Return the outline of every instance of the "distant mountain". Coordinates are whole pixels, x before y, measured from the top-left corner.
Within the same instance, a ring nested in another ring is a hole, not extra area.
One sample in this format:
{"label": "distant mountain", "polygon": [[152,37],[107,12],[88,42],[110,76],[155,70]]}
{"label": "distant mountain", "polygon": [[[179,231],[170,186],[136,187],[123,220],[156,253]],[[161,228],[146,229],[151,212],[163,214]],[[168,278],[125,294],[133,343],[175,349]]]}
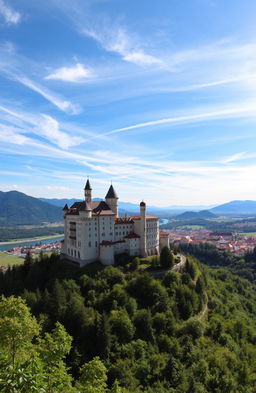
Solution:
{"label": "distant mountain", "polygon": [[175,219],[185,220],[188,219],[205,219],[216,218],[216,215],[211,212],[212,211],[207,210],[203,210],[198,212],[188,211],[183,213],[175,217]]}
{"label": "distant mountain", "polygon": [[213,213],[217,215],[231,215],[236,216],[247,215],[256,215],[256,201],[248,200],[242,201],[244,200],[236,200],[229,202],[215,207],[209,210]]}
{"label": "distant mountain", "polygon": [[[198,211],[206,207],[202,206],[176,206],[160,207],[148,205],[146,210],[150,213],[169,213],[178,214],[183,212],[187,210],[194,210]],[[46,198],[39,198],[40,200],[51,204],[57,206],[64,207],[66,203],[69,207],[75,202],[81,201],[83,199],[74,199],[76,198],[69,199],[65,198],[61,199],[53,198],[54,199]],[[140,203],[136,204],[128,202],[119,201],[119,211],[122,213],[139,213],[140,209],[139,204]],[[102,200],[99,198],[93,198],[93,200]]]}
{"label": "distant mountain", "polygon": [[17,191],[1,192],[0,190],[0,226],[23,225],[31,225],[40,224],[43,222],[56,222],[62,220],[62,209],[58,207],[45,202],[43,202],[36,198],[27,195]]}
{"label": "distant mountain", "polygon": [[48,198],[38,198],[40,201],[48,203],[55,206],[62,207],[62,209],[65,205],[66,203],[69,206],[71,206],[73,203],[81,201],[81,199],[74,199],[76,198],[69,199],[65,198],[61,199],[53,198],[52,199]]}

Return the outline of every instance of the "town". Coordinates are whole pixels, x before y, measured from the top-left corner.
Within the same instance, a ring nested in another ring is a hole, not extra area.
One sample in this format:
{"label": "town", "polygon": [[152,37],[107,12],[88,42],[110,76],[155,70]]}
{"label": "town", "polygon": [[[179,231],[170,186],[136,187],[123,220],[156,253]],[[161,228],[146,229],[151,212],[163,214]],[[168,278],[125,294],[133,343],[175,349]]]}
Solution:
{"label": "town", "polygon": [[[24,259],[29,251],[33,256],[35,256],[40,254],[41,252],[46,253],[51,253],[53,252],[60,253],[61,246],[61,242],[59,241],[55,241],[57,242],[47,243],[43,243],[41,242],[35,245],[29,245],[17,246],[13,247],[6,251],[3,251],[4,254],[9,255],[13,255]],[[0,266],[0,272],[4,272],[7,270],[9,266],[1,265]]]}
{"label": "town", "polygon": [[240,256],[244,255],[244,253],[248,251],[252,251],[256,245],[256,233],[249,234],[251,233],[244,234],[235,232],[214,232],[207,229],[183,229],[164,230],[169,233],[170,244],[191,243],[205,243],[205,242],[213,244],[219,249],[225,250],[235,255]]}

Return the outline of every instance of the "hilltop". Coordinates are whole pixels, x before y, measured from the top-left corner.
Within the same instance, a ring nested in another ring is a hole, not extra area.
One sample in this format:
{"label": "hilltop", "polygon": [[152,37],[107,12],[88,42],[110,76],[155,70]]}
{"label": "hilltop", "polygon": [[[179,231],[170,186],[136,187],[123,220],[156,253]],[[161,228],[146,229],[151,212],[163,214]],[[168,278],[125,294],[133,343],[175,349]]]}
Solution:
{"label": "hilltop", "polygon": [[0,190],[0,222],[1,226],[22,225],[33,225],[40,224],[43,222],[56,222],[62,220],[62,209],[45,202],[43,202],[38,199],[17,191],[1,192]]}
{"label": "hilltop", "polygon": [[175,219],[179,219],[183,220],[190,219],[205,219],[216,218],[217,216],[210,211],[208,210],[203,210],[198,212],[188,211],[183,213],[175,217]]}

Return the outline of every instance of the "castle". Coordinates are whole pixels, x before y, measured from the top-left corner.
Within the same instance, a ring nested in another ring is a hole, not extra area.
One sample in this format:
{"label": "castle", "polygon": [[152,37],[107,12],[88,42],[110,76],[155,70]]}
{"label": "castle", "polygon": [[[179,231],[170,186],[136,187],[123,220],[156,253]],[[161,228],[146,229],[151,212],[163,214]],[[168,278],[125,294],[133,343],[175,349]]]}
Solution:
{"label": "castle", "polygon": [[146,206],[145,202],[140,202],[140,215],[119,217],[118,212],[118,197],[114,189],[112,183],[107,193],[104,201],[92,201],[92,189],[88,178],[84,190],[84,196],[85,200],[81,202],[76,202],[69,208],[66,204],[63,209],[64,219],[64,240],[62,244],[61,257],[77,263],[82,266],[94,261],[100,261],[102,264],[109,265],[114,263],[114,256],[117,254],[126,253],[131,256],[138,256],[145,257],[149,255],[157,255],[163,246],[169,246],[169,238],[168,233],[159,231],[159,221],[158,217],[146,214]]}

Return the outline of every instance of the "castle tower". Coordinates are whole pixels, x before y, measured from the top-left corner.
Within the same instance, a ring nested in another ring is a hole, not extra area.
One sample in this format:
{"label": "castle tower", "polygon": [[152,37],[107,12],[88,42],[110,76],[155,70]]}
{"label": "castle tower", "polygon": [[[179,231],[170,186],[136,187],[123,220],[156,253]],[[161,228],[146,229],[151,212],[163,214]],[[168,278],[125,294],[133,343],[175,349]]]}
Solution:
{"label": "castle tower", "polygon": [[116,219],[118,216],[118,197],[114,189],[112,183],[105,197],[105,200],[108,205],[115,214]]}
{"label": "castle tower", "polygon": [[142,257],[146,257],[147,256],[146,241],[146,204],[143,200],[140,204],[140,253]]}
{"label": "castle tower", "polygon": [[85,200],[87,203],[91,203],[92,195],[92,189],[90,183],[88,178],[84,189],[84,194]]}

